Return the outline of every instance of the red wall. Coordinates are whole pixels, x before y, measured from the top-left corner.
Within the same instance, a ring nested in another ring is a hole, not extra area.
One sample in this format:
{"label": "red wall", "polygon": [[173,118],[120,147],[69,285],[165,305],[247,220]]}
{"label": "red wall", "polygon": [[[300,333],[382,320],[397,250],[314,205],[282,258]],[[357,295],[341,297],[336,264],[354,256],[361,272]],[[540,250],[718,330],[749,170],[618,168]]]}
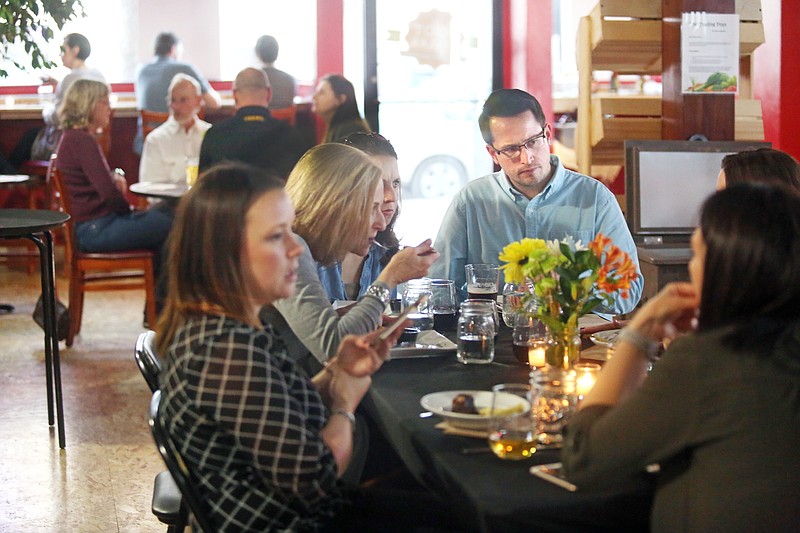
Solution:
{"label": "red wall", "polygon": [[795,0],[762,0],[762,10],[766,42],[757,48],[754,55],[754,75],[753,84],[755,97],[761,100],[766,140],[772,142],[774,147],[788,152],[800,159],[800,100],[795,95],[800,84],[800,71],[796,68],[797,62],[795,54],[800,46],[800,34],[797,30],[800,19],[800,4]]}

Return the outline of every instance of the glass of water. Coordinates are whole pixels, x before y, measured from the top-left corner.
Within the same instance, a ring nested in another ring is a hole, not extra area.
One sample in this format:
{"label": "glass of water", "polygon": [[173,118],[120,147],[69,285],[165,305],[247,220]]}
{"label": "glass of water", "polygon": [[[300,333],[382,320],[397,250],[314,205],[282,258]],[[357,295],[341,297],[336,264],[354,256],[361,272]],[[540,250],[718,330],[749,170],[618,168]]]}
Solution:
{"label": "glass of water", "polygon": [[492,363],[494,356],[494,340],[496,329],[492,306],[493,302],[475,302],[467,299],[461,304],[458,328],[457,358],[459,362],[466,364],[483,364]]}

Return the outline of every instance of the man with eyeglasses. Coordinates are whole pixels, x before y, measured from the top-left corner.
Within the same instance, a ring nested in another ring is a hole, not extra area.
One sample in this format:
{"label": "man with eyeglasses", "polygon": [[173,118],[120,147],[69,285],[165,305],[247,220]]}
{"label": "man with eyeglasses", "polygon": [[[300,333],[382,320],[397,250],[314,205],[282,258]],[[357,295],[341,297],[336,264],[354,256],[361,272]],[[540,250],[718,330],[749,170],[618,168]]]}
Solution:
{"label": "man with eyeglasses", "polygon": [[[492,93],[486,101],[479,119],[479,126],[489,154],[501,170],[470,182],[454,198],[444,218],[434,244],[442,256],[431,268],[431,276],[455,280],[463,298],[466,294],[464,265],[478,263],[499,264],[498,255],[506,244],[523,238],[562,239],[569,236],[586,244],[599,233],[606,235],[638,264],[636,248],[620,208],[613,194],[599,180],[565,169],[558,157],[549,153],[553,132],[538,101],[527,92],[516,89],[500,89]],[[601,312],[620,314],[632,311],[641,297],[643,281],[641,275],[632,285],[628,299],[618,297],[609,308],[599,308]]]}

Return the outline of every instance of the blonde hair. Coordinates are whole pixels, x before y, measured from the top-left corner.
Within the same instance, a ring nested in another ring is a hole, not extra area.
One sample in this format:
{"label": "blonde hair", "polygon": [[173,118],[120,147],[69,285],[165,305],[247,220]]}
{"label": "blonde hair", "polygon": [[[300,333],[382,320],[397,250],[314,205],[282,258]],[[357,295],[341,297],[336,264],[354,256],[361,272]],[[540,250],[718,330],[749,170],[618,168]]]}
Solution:
{"label": "blonde hair", "polygon": [[301,158],[288,177],[286,191],[295,206],[296,214],[294,231],[306,241],[315,260],[325,266],[341,260],[365,232],[371,220],[375,190],[381,182],[381,171],[364,152],[346,145],[330,143],[319,145],[311,149]]}
{"label": "blonde hair", "polygon": [[86,78],[74,81],[67,90],[62,102],[57,111],[60,125],[63,129],[72,128],[86,128],[91,122],[95,106],[101,99],[107,97],[110,93],[109,86],[103,82]]}

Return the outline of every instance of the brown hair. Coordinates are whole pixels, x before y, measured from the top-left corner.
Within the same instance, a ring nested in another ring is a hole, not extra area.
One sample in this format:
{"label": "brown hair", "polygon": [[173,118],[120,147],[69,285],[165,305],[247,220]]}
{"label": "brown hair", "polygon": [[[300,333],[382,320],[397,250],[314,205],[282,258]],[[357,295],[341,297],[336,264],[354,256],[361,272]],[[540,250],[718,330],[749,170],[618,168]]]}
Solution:
{"label": "brown hair", "polygon": [[178,330],[190,317],[211,312],[248,320],[249,312],[246,302],[241,260],[245,218],[250,206],[264,194],[283,187],[283,182],[277,177],[242,163],[225,162],[214,166],[200,176],[196,185],[181,199],[168,243],[168,294],[165,307],[158,321],[156,343],[158,352],[166,354]]}
{"label": "brown hair", "polygon": [[308,151],[298,162],[287,179],[286,190],[295,207],[296,213],[294,231],[306,241],[315,260],[325,266],[341,260],[360,236],[364,234],[371,218],[373,199],[377,187],[381,182],[381,171],[364,152],[344,144],[330,143],[316,146]]}
{"label": "brown hair", "polygon": [[789,186],[800,192],[800,164],[790,155],[782,151],[770,148],[760,148],[753,150],[747,150],[725,156],[722,161],[721,167],[725,174],[726,186],[747,182],[760,182],[770,184],[780,184]]}

